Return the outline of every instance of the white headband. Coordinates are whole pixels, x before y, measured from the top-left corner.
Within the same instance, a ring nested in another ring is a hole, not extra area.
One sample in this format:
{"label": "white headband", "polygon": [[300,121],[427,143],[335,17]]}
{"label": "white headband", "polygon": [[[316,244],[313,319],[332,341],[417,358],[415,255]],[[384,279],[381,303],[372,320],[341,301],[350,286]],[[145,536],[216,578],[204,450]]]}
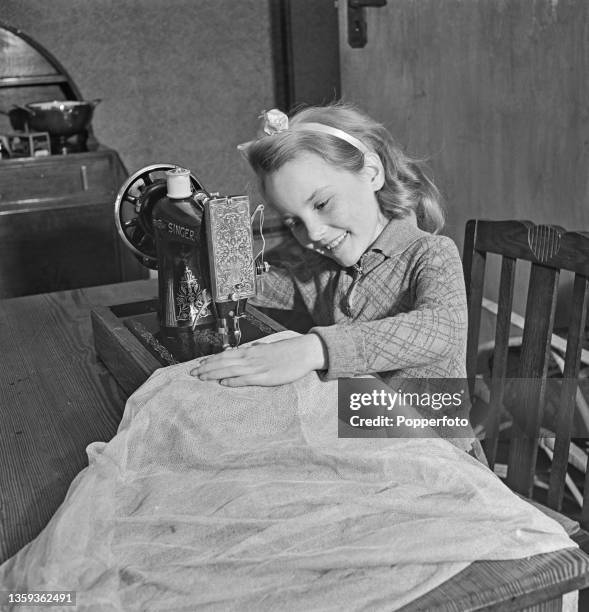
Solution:
{"label": "white headband", "polygon": [[327,125],[313,122],[296,124],[295,126],[289,127],[289,121],[287,115],[278,109],[272,109],[268,111],[263,111],[260,117],[264,122],[260,138],[240,144],[237,147],[240,152],[245,153],[248,147],[259,139],[278,134],[286,131],[297,132],[305,131],[329,134],[347,142],[364,154],[370,153],[370,149],[361,141],[357,138],[340,129]]}

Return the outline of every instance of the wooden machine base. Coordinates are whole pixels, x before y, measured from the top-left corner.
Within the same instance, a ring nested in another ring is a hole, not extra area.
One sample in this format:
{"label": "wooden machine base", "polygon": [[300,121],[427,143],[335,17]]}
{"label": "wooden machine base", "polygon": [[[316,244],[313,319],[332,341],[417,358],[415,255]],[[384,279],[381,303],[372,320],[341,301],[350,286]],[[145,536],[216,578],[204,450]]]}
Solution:
{"label": "wooden machine base", "polygon": [[[130,395],[157,369],[181,362],[170,346],[164,346],[160,340],[157,316],[157,300],[150,300],[105,307],[95,307],[91,312],[91,317],[96,353],[124,391]],[[285,328],[249,304],[246,308],[246,316],[242,319],[243,343],[252,341],[276,332],[285,330]]]}

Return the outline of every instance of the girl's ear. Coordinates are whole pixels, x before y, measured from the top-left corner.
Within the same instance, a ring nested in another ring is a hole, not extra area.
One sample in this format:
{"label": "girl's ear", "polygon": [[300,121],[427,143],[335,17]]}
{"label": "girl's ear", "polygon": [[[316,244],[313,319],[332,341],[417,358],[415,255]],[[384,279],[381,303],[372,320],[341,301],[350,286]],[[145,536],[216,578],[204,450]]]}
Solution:
{"label": "girl's ear", "polygon": [[365,172],[370,181],[373,191],[378,191],[383,187],[385,179],[385,171],[380,157],[374,152],[369,152],[365,154],[363,171]]}

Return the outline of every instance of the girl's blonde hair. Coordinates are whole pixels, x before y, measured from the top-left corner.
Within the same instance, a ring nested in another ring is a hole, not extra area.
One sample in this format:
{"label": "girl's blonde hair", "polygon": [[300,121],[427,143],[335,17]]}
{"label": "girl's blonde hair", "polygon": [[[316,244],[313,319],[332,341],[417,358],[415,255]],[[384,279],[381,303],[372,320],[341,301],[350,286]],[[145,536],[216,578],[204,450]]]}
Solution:
{"label": "girl's blonde hair", "polygon": [[443,226],[445,218],[440,192],[422,169],[422,162],[409,157],[397,146],[388,130],[355,107],[347,103],[339,102],[324,106],[309,107],[299,111],[290,119],[289,129],[249,143],[244,152],[252,168],[262,183],[265,176],[275,171],[302,153],[314,153],[329,163],[356,173],[361,171],[364,166],[364,155],[358,148],[332,134],[307,130],[297,131],[296,126],[306,123],[319,123],[342,130],[358,139],[378,155],[383,165],[385,175],[384,186],[375,194],[383,214],[389,218],[402,218],[414,210],[420,229],[436,234]]}

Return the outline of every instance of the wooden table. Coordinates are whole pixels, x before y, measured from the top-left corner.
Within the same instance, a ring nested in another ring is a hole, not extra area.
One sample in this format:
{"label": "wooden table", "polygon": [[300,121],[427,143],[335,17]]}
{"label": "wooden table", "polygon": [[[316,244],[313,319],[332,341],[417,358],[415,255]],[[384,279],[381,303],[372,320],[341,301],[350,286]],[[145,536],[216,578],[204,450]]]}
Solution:
{"label": "wooden table", "polygon": [[[87,463],[85,448],[89,443],[99,440],[107,441],[115,434],[127,395],[96,356],[90,320],[90,310],[96,307],[153,299],[157,292],[155,281],[148,280],[17,298],[0,301],[0,456],[0,562],[11,556],[41,531],[64,498],[72,479]],[[560,610],[561,594],[589,586],[589,557],[579,550],[566,550],[515,561],[474,563],[455,577],[406,607],[403,611],[436,610],[462,612],[469,610]]]}
{"label": "wooden table", "polygon": [[92,305],[111,304],[156,297],[157,291],[154,281],[136,281],[127,283],[0,300],[0,515],[0,561],[5,560],[38,534],[61,503],[74,476],[88,464],[84,448],[93,441],[108,440],[115,434],[127,398],[104,366],[97,360],[93,345],[89,311]]}

